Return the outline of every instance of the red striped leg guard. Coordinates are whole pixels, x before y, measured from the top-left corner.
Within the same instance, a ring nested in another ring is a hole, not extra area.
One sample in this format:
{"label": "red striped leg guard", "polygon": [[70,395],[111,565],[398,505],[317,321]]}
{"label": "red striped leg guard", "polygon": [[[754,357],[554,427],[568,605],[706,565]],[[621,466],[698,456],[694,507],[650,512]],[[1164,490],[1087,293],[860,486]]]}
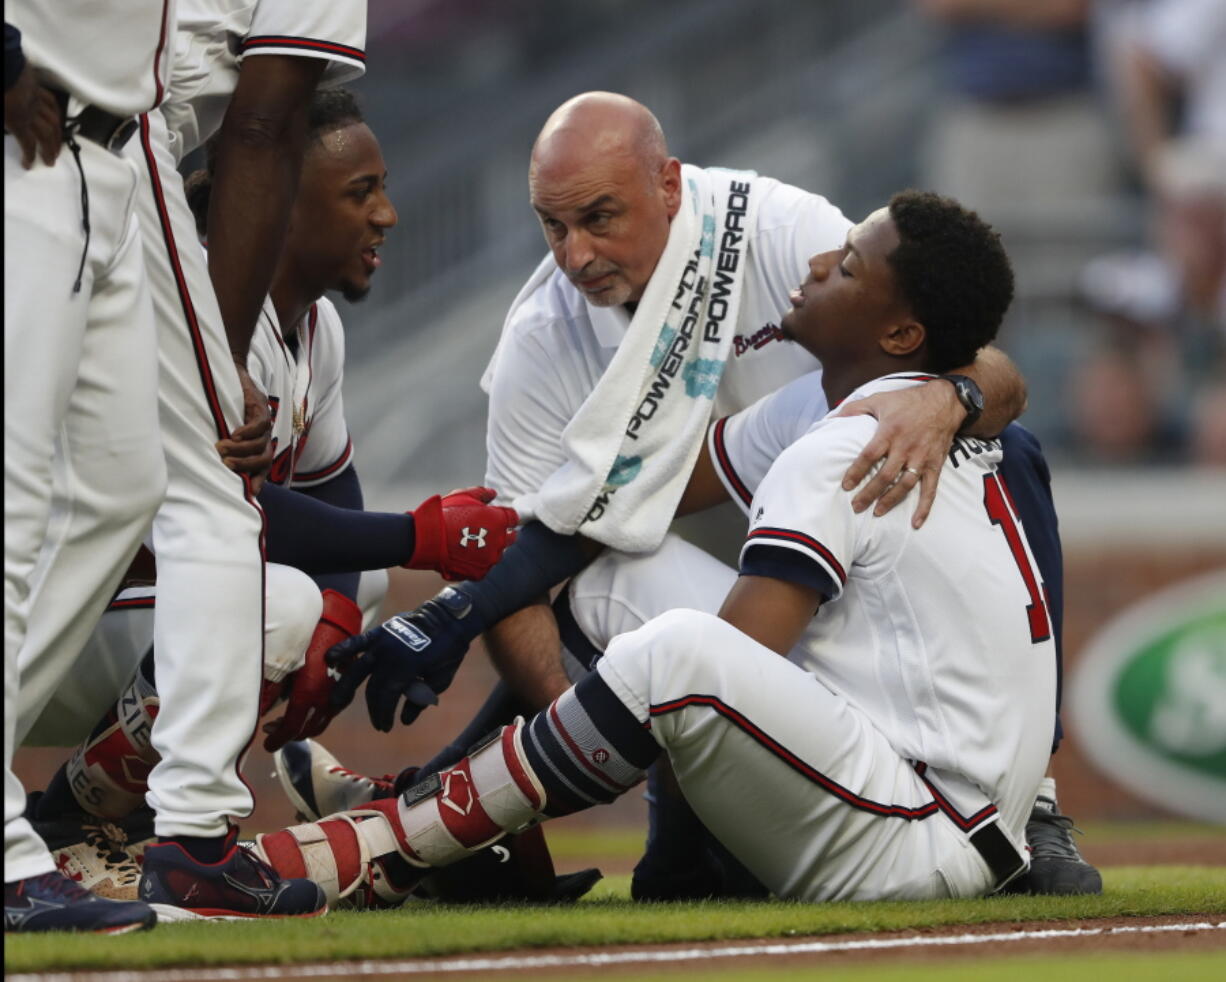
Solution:
{"label": "red striped leg guard", "polygon": [[158,711],[159,699],[153,687],[138,673],[90,737],[75,749],[66,765],[66,773],[72,793],[83,811],[102,818],[117,819],[125,817],[144,803],[148,775],[160,758],[150,741],[152,727]]}
{"label": "red striped leg guard", "polygon": [[[410,789],[395,802],[396,832],[401,853],[411,861],[436,866],[445,866],[471,855],[510,832],[527,828],[545,807],[546,793],[524,757],[521,739],[524,722],[519,717],[494,738],[454,766]],[[389,805],[393,802],[374,802],[372,806]]]}
{"label": "red striped leg guard", "polygon": [[324,890],[329,907],[397,907],[407,899],[420,878],[420,872],[406,864],[399,854],[391,823],[381,813],[357,811],[331,816],[319,822],[301,825],[257,836],[252,850],[283,877],[312,879]]}

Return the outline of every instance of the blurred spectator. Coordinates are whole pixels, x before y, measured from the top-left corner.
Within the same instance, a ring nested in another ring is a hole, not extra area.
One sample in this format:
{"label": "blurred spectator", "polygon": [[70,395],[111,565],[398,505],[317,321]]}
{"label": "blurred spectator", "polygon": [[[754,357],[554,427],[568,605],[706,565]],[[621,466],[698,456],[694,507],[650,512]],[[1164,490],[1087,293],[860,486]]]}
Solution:
{"label": "blurred spectator", "polygon": [[[1226,325],[1226,142],[1215,144],[1197,136],[1166,141],[1155,153],[1151,168],[1155,184],[1156,234],[1158,248],[1175,271],[1185,317],[1195,322],[1189,328],[1202,327],[1207,333],[1216,334],[1219,348]],[[1226,62],[1225,46],[1219,55]],[[1225,11],[1226,0],[1220,0]]]}
{"label": "blurred spectator", "polygon": [[1151,379],[1147,378],[1142,361],[1126,348],[1104,347],[1092,354],[1077,375],[1069,393],[1069,409],[1073,433],[1085,455],[1083,463],[1134,464],[1152,460],[1160,446],[1159,435],[1163,429],[1159,400]]}
{"label": "blurred spectator", "polygon": [[1142,178],[1151,189],[1158,190],[1162,146],[1178,135],[1220,148],[1226,145],[1226,3],[1221,0],[1145,0],[1128,4],[1116,3],[1104,9],[1113,22],[1110,41],[1116,85],[1127,131]]}
{"label": "blurred spectator", "polygon": [[1204,142],[1180,139],[1166,141],[1155,152],[1150,172],[1156,185],[1153,206],[1156,252],[1107,255],[1088,264],[1080,281],[1082,298],[1101,315],[1099,337],[1093,351],[1074,374],[1070,388],[1073,432],[1094,456],[1106,460],[1162,460],[1174,453],[1195,463],[1220,466],[1226,463],[1226,244],[1226,157]]}
{"label": "blurred spectator", "polygon": [[1194,465],[1205,467],[1226,468],[1226,383],[1220,382],[1200,393],[1194,408],[1194,425],[1191,441],[1191,460]]}
{"label": "blurred spectator", "polygon": [[1040,218],[1067,203],[1100,198],[1116,190],[1119,157],[1110,130],[1093,89],[1094,76],[1088,22],[1089,0],[915,0],[917,6],[948,29],[942,57],[948,99],[937,109],[923,163],[924,185],[954,196],[1007,225],[1007,218]]}

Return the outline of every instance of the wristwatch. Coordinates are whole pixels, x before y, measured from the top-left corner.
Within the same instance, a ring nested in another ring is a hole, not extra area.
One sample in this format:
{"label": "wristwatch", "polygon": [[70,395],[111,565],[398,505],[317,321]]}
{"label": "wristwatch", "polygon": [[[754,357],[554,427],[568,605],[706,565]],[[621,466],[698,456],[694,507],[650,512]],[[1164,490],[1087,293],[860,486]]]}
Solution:
{"label": "wristwatch", "polygon": [[959,432],[964,432],[976,423],[982,414],[984,407],[984,398],[981,390],[977,383],[969,377],[961,374],[942,374],[937,377],[947,381],[953,385],[957,398],[966,411],[966,416],[962,424],[959,428]]}

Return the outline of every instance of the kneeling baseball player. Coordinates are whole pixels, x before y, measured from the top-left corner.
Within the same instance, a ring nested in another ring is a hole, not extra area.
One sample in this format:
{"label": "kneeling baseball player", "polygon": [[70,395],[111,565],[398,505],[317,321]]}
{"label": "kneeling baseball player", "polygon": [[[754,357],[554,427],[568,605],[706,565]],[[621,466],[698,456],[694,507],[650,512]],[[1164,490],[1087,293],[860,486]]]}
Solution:
{"label": "kneeling baseball player", "polygon": [[[686,493],[698,504],[714,487],[748,500],[750,523],[737,577],[717,615],[677,609],[613,640],[593,671],[537,715],[500,728],[462,760],[392,798],[259,838],[257,849],[282,875],[313,875],[333,902],[359,890],[408,891],[416,875],[463,860],[508,833],[612,799],[639,783],[647,767],[666,755],[689,803],[722,844],[777,896],[808,900],[968,897],[997,891],[1027,871],[1025,826],[1047,761],[1055,718],[1056,657],[1044,583],[1001,472],[1001,441],[959,438],[946,459],[930,519],[917,530],[905,514],[858,515],[840,484],[845,470],[874,435],[871,417],[826,415],[789,447],[796,414],[764,412],[760,403],[737,423],[716,424],[704,470]],[[997,236],[974,215],[935,195],[906,192],[850,230],[843,248],[816,256],[780,327],[824,365],[821,383],[828,404],[918,384],[964,363],[993,338],[1012,297],[1012,270]],[[772,398],[797,397],[791,386]],[[762,451],[784,448],[772,462]]]}
{"label": "kneeling baseball player", "polygon": [[[270,398],[275,459],[260,498],[267,522],[265,662],[261,714],[285,697],[285,715],[266,727],[268,749],[321,732],[338,709],[328,701],[332,682],[322,657],[333,645],[361,630],[362,612],[355,603],[361,573],[398,565],[437,570],[450,579],[481,578],[514,539],[515,511],[491,504],[495,492],[480,487],[433,497],[408,514],[366,513],[342,405],[343,331],[336,309],[322,294],[333,289],[353,303],[364,297],[380,264],[378,250],[397,216],[384,190],[385,168],[380,149],[351,93],[337,89],[316,92],[310,110],[311,136],[285,246],[251,346],[249,371]],[[207,870],[176,844],[151,844],[152,821],[143,808],[147,774],[159,756],[149,737],[158,706],[152,645],[153,569],[149,562],[144,583],[121,591],[77,664],[77,672],[35,724],[29,742],[64,746],[86,737],[40,796],[32,796],[30,811],[64,870],[106,895],[152,900],[163,919],[276,913],[258,908],[261,898],[226,885],[225,873],[260,862],[237,845],[237,829],[232,828],[223,861]],[[172,870],[190,866],[192,882],[209,881],[198,903],[174,894]],[[193,181],[199,218],[207,211],[207,179]],[[385,573],[367,591],[380,595]],[[133,859],[143,859],[143,877]],[[199,752],[208,753],[204,733]]]}

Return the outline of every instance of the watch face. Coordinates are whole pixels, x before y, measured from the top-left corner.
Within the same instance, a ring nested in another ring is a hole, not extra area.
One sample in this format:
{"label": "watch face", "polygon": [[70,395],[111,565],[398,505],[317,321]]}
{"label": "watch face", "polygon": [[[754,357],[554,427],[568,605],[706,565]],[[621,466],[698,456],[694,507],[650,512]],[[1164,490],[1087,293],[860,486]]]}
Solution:
{"label": "watch face", "polygon": [[981,411],[983,407],[984,402],[982,393],[978,386],[972,383],[967,380],[959,381],[958,388],[959,398],[968,409],[972,408],[976,411]]}

